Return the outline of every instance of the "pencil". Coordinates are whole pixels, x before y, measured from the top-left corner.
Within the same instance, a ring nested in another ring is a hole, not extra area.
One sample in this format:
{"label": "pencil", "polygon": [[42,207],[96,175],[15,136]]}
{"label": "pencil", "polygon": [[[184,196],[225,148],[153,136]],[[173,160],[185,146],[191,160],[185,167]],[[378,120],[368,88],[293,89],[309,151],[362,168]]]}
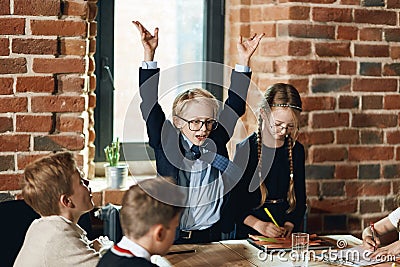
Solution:
{"label": "pencil", "polygon": [[181,254],[190,253],[194,253],[197,251],[194,249],[190,249],[188,250],[172,251],[168,252],[167,255]]}
{"label": "pencil", "polygon": [[[375,242],[376,235],[375,232],[374,223],[371,222],[370,224],[370,228],[372,236],[372,240]],[[376,250],[376,246],[374,246],[374,251]]]}
{"label": "pencil", "polygon": [[275,225],[280,228],[280,227],[272,215],[268,209],[269,208],[264,208],[265,211]]}

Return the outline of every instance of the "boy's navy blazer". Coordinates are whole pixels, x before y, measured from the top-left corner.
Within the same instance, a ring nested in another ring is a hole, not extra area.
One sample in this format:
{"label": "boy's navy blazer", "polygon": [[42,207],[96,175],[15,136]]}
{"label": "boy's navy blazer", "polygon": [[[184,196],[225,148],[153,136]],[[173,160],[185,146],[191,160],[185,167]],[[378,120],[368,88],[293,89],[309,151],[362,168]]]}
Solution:
{"label": "boy's navy blazer", "polygon": [[[171,121],[166,119],[165,115],[158,101],[158,86],[160,69],[144,69],[140,68],[139,75],[140,94],[142,99],[140,106],[143,118],[146,122],[147,132],[149,139],[149,144],[154,150],[156,161],[157,173],[162,176],[170,176],[179,183],[177,178],[179,169],[181,169],[184,162],[188,160],[185,156],[185,151],[181,142],[182,138],[180,131],[174,127]],[[215,130],[211,132],[208,138],[211,142],[207,149],[227,158],[228,158],[228,153],[226,145],[232,136],[237,121],[245,112],[247,93],[250,82],[251,72],[242,73],[232,70],[230,87],[228,93],[228,97],[225,102],[218,118],[219,125]],[[220,221],[223,229],[225,228],[227,232],[231,231],[230,217],[224,209],[229,198],[229,193],[224,196],[224,198]]]}

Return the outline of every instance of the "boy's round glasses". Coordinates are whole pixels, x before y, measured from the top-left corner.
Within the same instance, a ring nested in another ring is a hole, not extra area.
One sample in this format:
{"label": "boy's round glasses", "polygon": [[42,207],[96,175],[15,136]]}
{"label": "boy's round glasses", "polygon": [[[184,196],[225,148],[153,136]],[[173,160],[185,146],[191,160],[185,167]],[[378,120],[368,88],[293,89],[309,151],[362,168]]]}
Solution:
{"label": "boy's round glasses", "polygon": [[215,130],[218,126],[218,121],[213,119],[205,120],[187,120],[181,117],[176,115],[176,117],[177,117],[188,123],[189,129],[192,131],[198,131],[205,125],[207,130],[210,131]]}

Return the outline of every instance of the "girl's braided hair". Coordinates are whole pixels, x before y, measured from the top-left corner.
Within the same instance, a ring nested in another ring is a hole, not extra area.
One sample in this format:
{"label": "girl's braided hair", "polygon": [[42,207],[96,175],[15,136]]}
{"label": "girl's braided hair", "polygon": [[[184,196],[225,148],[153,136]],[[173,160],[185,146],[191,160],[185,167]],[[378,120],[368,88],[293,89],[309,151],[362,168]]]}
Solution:
{"label": "girl's braided hair", "polygon": [[[287,199],[289,203],[288,213],[294,210],[296,205],[296,200],[294,188],[294,177],[293,156],[292,149],[294,145],[294,140],[298,137],[299,124],[298,120],[299,114],[302,109],[302,104],[300,96],[296,88],[290,84],[276,83],[268,88],[261,103],[261,107],[266,113],[270,113],[270,110],[275,107],[280,107],[287,108],[293,112],[293,116],[295,119],[295,125],[294,129],[290,134],[286,136],[287,141],[288,155],[289,166],[290,174],[289,173],[290,178],[289,189],[287,195]],[[263,205],[268,195],[268,191],[264,182],[263,181],[261,172],[262,168],[262,130],[263,120],[260,114],[258,121],[257,142],[258,164],[258,176],[260,183],[261,198],[260,205],[261,207]]]}

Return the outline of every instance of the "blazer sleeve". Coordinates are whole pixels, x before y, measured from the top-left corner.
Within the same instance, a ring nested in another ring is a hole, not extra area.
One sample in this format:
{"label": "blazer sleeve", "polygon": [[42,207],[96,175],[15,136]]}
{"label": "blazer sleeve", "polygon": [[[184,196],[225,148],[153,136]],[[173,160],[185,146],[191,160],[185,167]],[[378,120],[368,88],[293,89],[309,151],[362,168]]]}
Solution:
{"label": "blazer sleeve", "polygon": [[248,90],[250,84],[251,76],[251,72],[237,72],[234,70],[232,70],[230,87],[228,91],[228,96],[224,104],[221,112],[219,116],[219,122],[222,127],[217,128],[211,135],[217,135],[221,139],[224,144],[228,143],[232,135],[233,135],[234,129],[238,120],[245,112],[246,106],[246,102]]}
{"label": "blazer sleeve", "polygon": [[149,145],[153,148],[158,148],[161,144],[161,134],[163,125],[166,119],[163,111],[158,101],[158,93],[159,75],[160,69],[145,69],[139,68],[139,90],[142,101],[140,105],[142,116],[146,123],[147,132],[149,139]]}
{"label": "blazer sleeve", "polygon": [[294,168],[295,168],[294,172],[295,178],[294,176],[294,181],[296,201],[296,206],[295,210],[288,214],[287,215],[287,221],[292,222],[295,226],[295,230],[298,230],[302,222],[306,208],[306,197],[305,174],[305,154],[303,145],[296,141],[296,145],[294,149],[294,153],[293,153],[296,158],[294,160]]}
{"label": "blazer sleeve", "polygon": [[240,180],[233,190],[232,197],[233,195],[233,201],[236,208],[236,222],[242,223],[247,216],[251,214],[252,210],[258,206],[259,202],[259,188],[252,192],[249,191],[249,187],[255,171],[257,163],[257,154],[253,149],[251,143],[251,137],[250,139],[240,143],[236,146],[236,150],[233,162],[241,169],[241,173],[237,175],[242,175]]}

